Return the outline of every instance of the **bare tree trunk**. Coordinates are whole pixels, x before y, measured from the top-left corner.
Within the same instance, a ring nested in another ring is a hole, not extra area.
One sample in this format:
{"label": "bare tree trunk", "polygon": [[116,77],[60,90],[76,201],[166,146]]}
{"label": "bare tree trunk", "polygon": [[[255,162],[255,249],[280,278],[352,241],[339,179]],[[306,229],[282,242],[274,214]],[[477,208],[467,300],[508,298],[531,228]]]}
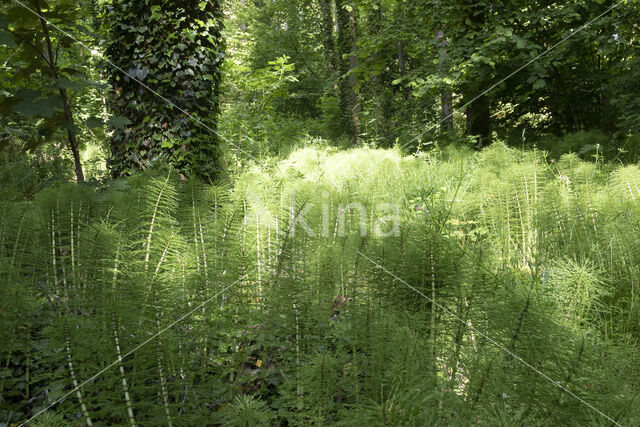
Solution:
{"label": "bare tree trunk", "polygon": [[[63,101],[63,108],[65,119],[68,125],[67,130],[67,134],[69,145],[74,161],[76,178],[79,183],[85,181],[80,158],[78,146],[75,133],[73,130],[74,125],[74,121],[68,94],[65,89],[60,88],[59,92]],[[37,9],[47,48],[47,65],[49,68],[53,79],[57,80],[59,75],[55,57],[53,52],[52,45],[47,22],[42,15],[42,11],[39,0],[36,0],[35,4]]]}
{"label": "bare tree trunk", "polygon": [[[441,99],[441,110],[442,130],[449,131],[453,129],[453,112],[452,97],[450,92],[443,82],[443,86],[440,93]],[[437,42],[437,46],[439,53],[438,72],[442,80],[446,76],[448,55],[447,48],[447,42],[444,36],[444,32],[441,30],[436,30],[435,35]]]}
{"label": "bare tree trunk", "polygon": [[398,40],[397,44],[398,52],[398,58],[400,73],[402,76],[406,75],[406,66],[404,58],[404,49],[403,45],[402,40]]}
{"label": "bare tree trunk", "polygon": [[[357,44],[356,31],[355,12],[352,5],[343,0],[336,4],[336,9],[338,28],[337,59],[338,57],[339,87],[339,104],[341,124],[345,133],[357,144],[359,141],[359,127],[358,118],[359,108],[357,104],[357,96],[355,89],[357,82],[357,77],[352,72],[357,66],[357,59],[355,52]],[[348,60],[343,59],[348,55]]]}
{"label": "bare tree trunk", "polygon": [[[376,66],[371,67],[370,77],[371,96],[375,100],[377,120],[376,119],[373,134],[382,141],[388,143],[387,139],[389,135],[389,115],[390,117],[389,104],[385,91],[385,70],[380,70],[379,65],[382,63],[386,65],[388,61],[388,57],[381,52],[374,52],[369,61],[375,62]],[[384,17],[383,13],[382,0],[375,0],[374,9],[369,16],[368,24],[370,37],[375,38],[380,38],[383,34],[383,23]],[[372,130],[366,129],[364,131],[371,135]]]}
{"label": "bare tree trunk", "polygon": [[[247,25],[244,21],[240,23],[240,28],[242,32],[246,32],[247,28]],[[241,7],[244,7],[245,3],[245,0],[240,0]]]}
{"label": "bare tree trunk", "polygon": [[[467,107],[466,115],[467,117],[467,133],[470,135],[477,135],[480,139],[478,142],[480,147],[487,145],[490,139],[490,111],[489,100],[486,95],[480,96]],[[470,101],[475,93],[471,92],[467,98]]]}
{"label": "bare tree trunk", "polygon": [[[467,121],[467,131],[468,135],[474,135],[479,137],[478,144],[479,149],[489,144],[491,139],[491,121],[490,100],[486,94],[480,95],[481,91],[484,90],[483,82],[472,81],[467,82],[463,91],[464,102],[467,103],[471,102],[466,111]],[[486,10],[488,6],[481,4],[475,4],[468,13],[469,18],[468,20],[469,30],[478,32],[483,31],[486,24]]]}
{"label": "bare tree trunk", "polygon": [[[405,56],[405,44],[401,38],[397,42],[397,53],[398,63],[400,75],[403,80],[407,74],[407,68]],[[403,18],[403,4],[400,0],[397,4],[395,15],[396,22],[402,22]],[[408,87],[403,84],[402,87],[402,95],[405,101],[409,101],[410,97],[410,91]]]}
{"label": "bare tree trunk", "polygon": [[352,51],[349,60],[349,70],[350,72],[349,81],[351,100],[353,107],[352,109],[355,135],[355,143],[360,144],[360,126],[359,119],[360,107],[355,89],[358,83],[357,76],[353,71],[357,68],[358,65],[356,53],[357,49],[357,29],[355,11],[353,7],[349,14],[349,18],[352,34]]}

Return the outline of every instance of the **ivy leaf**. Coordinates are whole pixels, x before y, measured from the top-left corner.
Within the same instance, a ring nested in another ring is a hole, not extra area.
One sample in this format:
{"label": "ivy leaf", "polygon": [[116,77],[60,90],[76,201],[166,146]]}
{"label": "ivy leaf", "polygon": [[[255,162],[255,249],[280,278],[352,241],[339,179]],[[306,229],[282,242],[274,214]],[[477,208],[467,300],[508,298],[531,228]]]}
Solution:
{"label": "ivy leaf", "polygon": [[136,69],[134,74],[137,79],[141,81],[143,81],[149,73],[149,69],[147,68],[143,68],[141,69]]}

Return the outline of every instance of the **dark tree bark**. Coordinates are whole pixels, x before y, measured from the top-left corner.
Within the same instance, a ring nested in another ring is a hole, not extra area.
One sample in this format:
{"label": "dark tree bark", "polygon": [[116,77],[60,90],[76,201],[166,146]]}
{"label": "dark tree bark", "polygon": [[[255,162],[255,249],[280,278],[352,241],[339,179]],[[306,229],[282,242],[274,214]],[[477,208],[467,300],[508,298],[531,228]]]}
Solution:
{"label": "dark tree bark", "polygon": [[349,78],[349,85],[351,100],[353,105],[352,114],[353,116],[355,143],[360,144],[360,126],[359,119],[360,107],[356,93],[356,89],[358,82],[357,76],[353,71],[358,67],[358,62],[356,53],[357,51],[357,24],[356,20],[355,7],[353,7],[349,14],[350,20],[349,19],[352,36],[352,49],[349,58],[349,69],[350,73]]}
{"label": "dark tree bark", "polygon": [[[489,144],[491,135],[491,118],[489,98],[485,95],[482,95],[468,106],[466,110],[467,124],[467,134],[477,136],[479,137],[478,143],[480,148]],[[471,94],[469,100],[473,99]]]}
{"label": "dark tree bark", "polygon": [[343,130],[356,144],[359,143],[359,108],[355,89],[357,85],[357,76],[352,72],[357,66],[357,55],[356,57],[357,41],[355,9],[348,1],[344,0],[337,5],[338,40],[339,76],[339,85],[340,91],[339,102],[339,106]]}
{"label": "dark tree bark", "polygon": [[[397,53],[398,67],[400,76],[403,80],[407,74],[407,68],[405,54],[405,42],[401,37],[397,41]],[[403,6],[404,6],[402,1],[398,1],[395,14],[395,19],[398,24],[402,23],[404,19],[403,14]],[[405,101],[409,101],[411,93],[409,87],[403,84],[402,87],[402,95]]]}
{"label": "dark tree bark", "polygon": [[[466,83],[463,89],[463,100],[465,104],[471,102],[467,107],[466,111],[467,121],[467,135],[478,136],[478,148],[482,148],[491,142],[491,122],[490,99],[486,94],[480,95],[486,88],[484,82],[474,78],[473,80]],[[468,23],[469,31],[480,33],[485,30],[487,7],[484,3],[480,4],[473,2],[468,6]],[[474,74],[479,75],[488,75],[488,72],[483,73],[484,69],[477,69]],[[478,67],[486,67],[484,64]]]}
{"label": "dark tree bark", "polygon": [[[378,136],[381,136],[383,141],[388,142],[386,140],[389,134],[390,103],[388,101],[386,84],[390,87],[392,83],[384,78],[388,76],[385,71],[388,60],[384,53],[374,52],[370,59],[375,65],[371,67],[370,78],[370,83],[371,97],[375,100],[377,120],[379,124],[378,130]],[[369,36],[373,38],[379,38],[383,36],[383,24],[384,18],[382,0],[375,0],[375,6],[369,15],[368,24]],[[385,64],[381,68],[380,64]]]}

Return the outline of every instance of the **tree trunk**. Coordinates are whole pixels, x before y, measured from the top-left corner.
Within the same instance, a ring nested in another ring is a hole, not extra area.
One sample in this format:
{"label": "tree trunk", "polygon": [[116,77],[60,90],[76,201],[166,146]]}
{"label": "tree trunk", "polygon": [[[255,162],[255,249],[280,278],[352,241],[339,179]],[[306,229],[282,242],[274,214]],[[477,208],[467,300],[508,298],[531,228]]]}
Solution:
{"label": "tree trunk", "polygon": [[319,4],[322,17],[323,44],[325,57],[330,70],[334,72],[337,68],[336,64],[337,62],[336,57],[334,33],[333,4],[333,0],[319,0]]}
{"label": "tree trunk", "polygon": [[[486,146],[490,143],[491,132],[490,119],[491,115],[490,110],[489,99],[486,95],[482,95],[467,107],[466,113],[467,119],[467,134],[477,136],[479,137],[478,144],[479,148]],[[475,91],[471,95],[464,98],[470,100],[474,98]]]}
{"label": "tree trunk", "polygon": [[79,153],[78,145],[74,131],[72,129],[74,126],[74,120],[68,95],[65,89],[60,89],[59,91],[63,101],[63,107],[66,121],[69,126],[67,133],[70,149],[71,149],[74,161],[74,166],[77,182],[80,183],[85,181]]}
{"label": "tree trunk", "polygon": [[[67,134],[69,146],[74,160],[74,165],[77,182],[80,183],[85,181],[76,138],[75,132],[73,131],[74,123],[73,115],[68,95],[65,89],[61,88],[59,92],[63,101],[63,107],[64,115],[67,125]],[[46,44],[47,50],[47,64],[54,80],[58,80],[58,70],[53,51],[47,22],[43,17],[40,1],[36,0],[35,4],[38,13]]]}
{"label": "tree trunk", "polygon": [[[219,150],[219,135],[216,130],[219,110],[219,87],[221,76],[220,68],[224,53],[222,0],[184,0],[172,2],[157,2],[162,4],[155,14],[151,12],[151,2],[115,2],[105,13],[104,20],[110,29],[106,53],[111,62],[124,70],[130,70],[138,81],[122,76],[120,72],[113,70],[109,81],[116,91],[108,100],[113,114],[129,119],[126,129],[115,129],[111,138],[111,155],[109,166],[114,177],[132,174],[135,170],[146,169],[160,159],[165,159],[185,175],[192,174],[205,181],[214,180],[221,175],[222,159]],[[172,37],[177,37],[180,54],[174,52],[175,43],[166,43]],[[143,90],[139,81],[153,87],[155,93]],[[137,37],[137,30],[140,26],[147,29],[144,37]],[[166,66],[176,62],[179,66]],[[143,56],[138,52],[149,52]]]}
{"label": "tree trunk", "polygon": [[[453,128],[453,112],[452,97],[450,92],[443,80],[440,93],[441,103],[441,126],[444,131],[451,131]],[[437,41],[438,55],[438,72],[441,79],[442,79],[446,76],[448,55],[447,48],[447,42],[444,36],[444,32],[441,30],[436,30],[435,37]]]}
{"label": "tree trunk", "polygon": [[[397,54],[398,64],[400,76],[403,80],[407,74],[407,68],[405,56],[405,44],[401,37],[397,41]],[[403,12],[403,4],[400,0],[397,4],[395,15],[396,25],[400,25],[404,21]],[[403,83],[401,90],[402,91],[402,95],[405,101],[409,101],[411,93],[409,88]]]}
{"label": "tree trunk", "polygon": [[[389,104],[385,85],[386,67],[389,58],[382,52],[374,51],[372,57],[368,60],[373,63],[370,74],[371,81],[370,86],[372,100],[375,99],[376,111],[376,121],[375,135],[382,140],[386,142],[389,135],[389,117],[391,114],[389,110]],[[369,35],[372,39],[378,39],[383,37],[384,30],[383,25],[384,17],[383,13],[382,0],[375,0],[375,6],[373,10],[370,14],[368,23]],[[366,129],[364,131],[370,134],[372,132]]]}
{"label": "tree trunk", "polygon": [[[240,23],[240,29],[242,32],[246,32],[247,30],[247,25],[244,21]],[[241,7],[244,7],[245,3],[245,0],[240,0]]]}
{"label": "tree trunk", "polygon": [[[482,70],[473,70],[472,81],[467,82],[463,91],[465,104],[471,102],[466,111],[467,121],[467,134],[470,135],[478,136],[478,148],[481,148],[489,144],[491,139],[491,123],[490,100],[486,94],[479,95],[486,89],[483,81],[477,81],[477,75],[488,75],[488,73],[481,73]],[[473,3],[470,7],[468,14],[468,28],[470,32],[482,33],[485,29],[486,23],[486,6],[482,4]],[[487,67],[484,65],[479,65],[479,67]]]}
{"label": "tree trunk", "polygon": [[357,53],[357,27],[356,22],[355,7],[350,11],[349,18],[352,35],[352,47],[351,54],[349,57],[349,72],[350,70],[349,82],[351,101],[353,106],[352,110],[355,136],[355,143],[360,144],[360,125],[359,120],[360,106],[357,98],[356,89],[358,82],[356,74],[353,72],[358,66],[356,51]]}
{"label": "tree trunk", "polygon": [[339,106],[342,125],[344,131],[354,143],[359,143],[359,132],[358,115],[357,96],[355,90],[357,83],[357,78],[354,73],[348,74],[357,67],[357,58],[355,54],[357,42],[355,24],[355,12],[352,8],[349,12],[345,6],[349,6],[346,1],[342,1],[337,5],[338,40],[339,78],[339,86],[340,90],[339,99]]}

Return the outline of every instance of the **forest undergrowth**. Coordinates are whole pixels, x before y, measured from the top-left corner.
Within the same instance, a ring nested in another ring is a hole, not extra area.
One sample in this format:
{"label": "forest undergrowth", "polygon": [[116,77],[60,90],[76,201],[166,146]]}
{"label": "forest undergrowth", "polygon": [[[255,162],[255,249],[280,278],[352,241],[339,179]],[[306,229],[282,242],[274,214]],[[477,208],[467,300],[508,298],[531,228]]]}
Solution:
{"label": "forest undergrowth", "polygon": [[639,365],[640,167],[582,160],[570,153],[548,163],[543,152],[517,150],[497,143],[480,153],[452,148],[406,157],[396,150],[302,148],[272,167],[250,166],[228,184],[215,186],[182,179],[172,171],[158,170],[114,183],[105,190],[62,183],[26,198],[16,185],[0,189],[0,337],[0,423],[19,425],[38,413],[28,425],[334,425],[636,425],[640,424]]}

